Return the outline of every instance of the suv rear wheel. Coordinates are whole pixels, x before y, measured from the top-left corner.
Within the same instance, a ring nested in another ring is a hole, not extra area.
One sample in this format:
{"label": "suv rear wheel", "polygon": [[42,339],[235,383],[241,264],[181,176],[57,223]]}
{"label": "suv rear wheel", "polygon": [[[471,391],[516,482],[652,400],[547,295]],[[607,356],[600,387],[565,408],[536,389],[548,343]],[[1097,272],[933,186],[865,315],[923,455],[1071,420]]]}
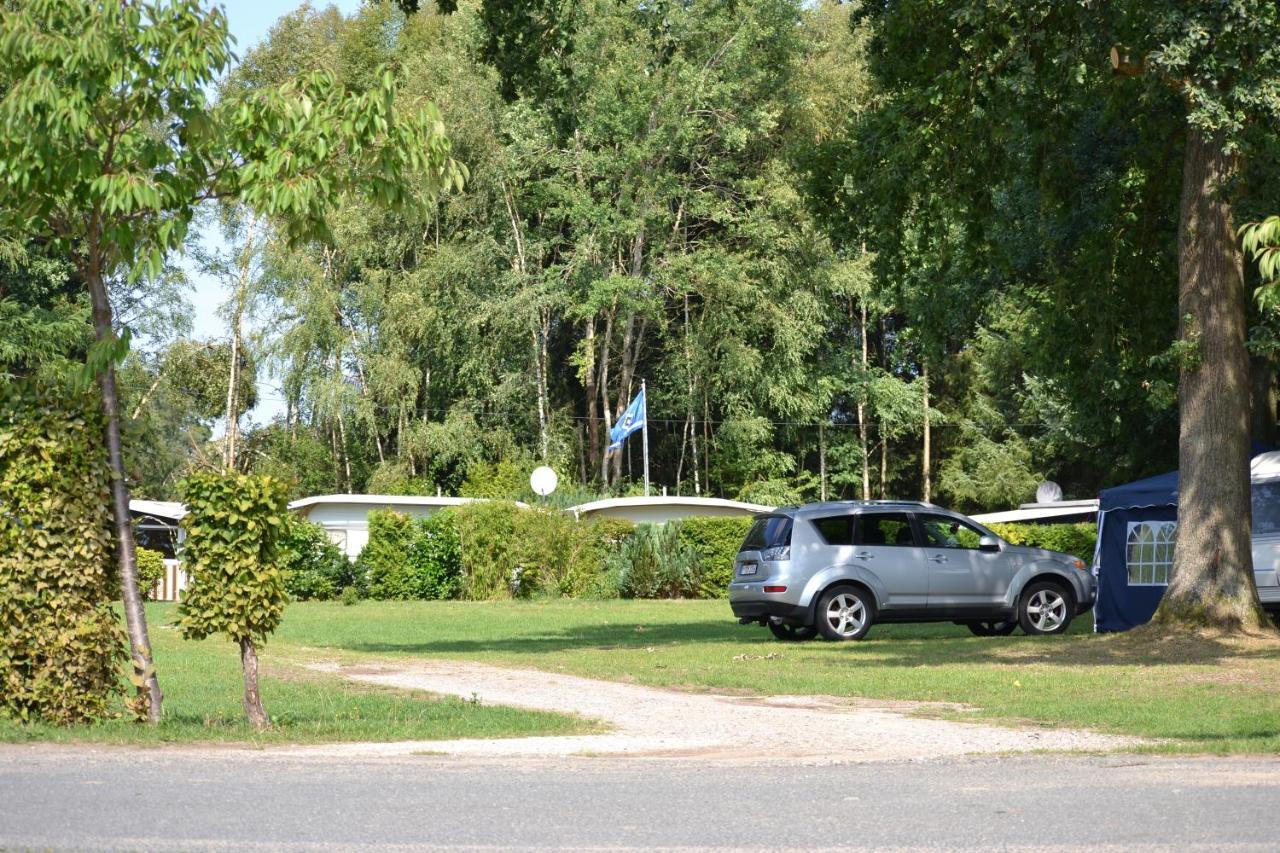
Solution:
{"label": "suv rear wheel", "polygon": [[1074,605],[1070,595],[1058,584],[1048,581],[1041,581],[1030,584],[1024,591],[1019,604],[1019,621],[1026,634],[1059,634],[1066,631],[1074,615]]}
{"label": "suv rear wheel", "polygon": [[825,638],[835,641],[861,640],[871,628],[873,606],[868,595],[857,587],[847,586],[839,586],[827,591],[819,601],[816,616],[817,629]]}

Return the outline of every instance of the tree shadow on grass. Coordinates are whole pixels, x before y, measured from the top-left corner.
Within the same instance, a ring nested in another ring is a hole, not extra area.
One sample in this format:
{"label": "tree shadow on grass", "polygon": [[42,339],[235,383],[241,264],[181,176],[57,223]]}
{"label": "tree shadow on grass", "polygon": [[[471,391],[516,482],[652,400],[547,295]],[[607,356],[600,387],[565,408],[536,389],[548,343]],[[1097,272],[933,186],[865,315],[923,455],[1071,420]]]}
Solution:
{"label": "tree shadow on grass", "polygon": [[577,651],[635,650],[651,647],[714,644],[768,644],[781,650],[803,651],[806,659],[863,667],[966,666],[979,665],[1043,665],[1069,667],[1114,666],[1206,665],[1233,662],[1280,663],[1280,642],[1199,636],[1161,637],[1140,634],[1102,635],[1080,632],[1064,636],[979,638],[971,636],[965,627],[942,624],[876,626],[868,640],[856,643],[811,642],[800,644],[774,643],[759,626],[741,626],[731,620],[703,620],[680,623],[640,624],[587,624],[547,630],[531,624],[528,630],[495,639],[456,639],[444,637],[404,642],[346,642],[341,648],[363,653],[407,655],[462,655],[489,652],[540,655]]}
{"label": "tree shadow on grass", "polygon": [[350,651],[373,653],[441,655],[486,652],[514,652],[530,654],[544,654],[569,651],[635,649],[664,645],[739,642],[765,639],[766,635],[760,633],[750,634],[747,629],[730,620],[705,620],[695,622],[648,625],[631,623],[607,624],[596,623],[550,630],[531,625],[527,633],[517,633],[497,639],[457,639],[443,638],[402,643],[384,642],[348,642],[339,646]]}

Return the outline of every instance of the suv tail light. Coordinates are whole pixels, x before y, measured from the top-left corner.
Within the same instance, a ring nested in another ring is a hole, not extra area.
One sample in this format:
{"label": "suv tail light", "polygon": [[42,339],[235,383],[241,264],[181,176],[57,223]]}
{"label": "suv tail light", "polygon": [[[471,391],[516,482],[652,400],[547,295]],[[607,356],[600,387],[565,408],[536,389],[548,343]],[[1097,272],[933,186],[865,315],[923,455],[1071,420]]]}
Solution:
{"label": "suv tail light", "polygon": [[784,561],[790,559],[790,549],[789,545],[781,545],[765,549],[761,553],[761,558],[766,561]]}

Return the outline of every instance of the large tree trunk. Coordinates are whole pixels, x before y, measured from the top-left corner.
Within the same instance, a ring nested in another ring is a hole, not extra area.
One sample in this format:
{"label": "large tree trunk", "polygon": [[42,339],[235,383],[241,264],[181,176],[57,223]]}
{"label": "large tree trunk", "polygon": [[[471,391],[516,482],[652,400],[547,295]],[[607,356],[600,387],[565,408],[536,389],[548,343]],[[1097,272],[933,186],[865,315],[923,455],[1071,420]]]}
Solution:
{"label": "large tree trunk", "polygon": [[242,638],[239,643],[240,647],[244,684],[244,708],[249,722],[257,729],[270,729],[270,722],[264,710],[261,700],[258,683],[258,661],[255,644],[248,638]]}
{"label": "large tree trunk", "polygon": [[[141,593],[137,581],[136,554],[129,508],[130,497],[123,462],[118,395],[113,361],[108,361],[106,368],[98,378],[106,424],[106,438],[110,470],[114,525],[117,539],[117,557],[120,585],[135,679],[139,681],[137,696],[144,704],[148,722],[157,723],[161,716],[163,695],[156,676]],[[110,340],[113,336],[111,308],[100,270],[92,267],[84,272],[90,292],[95,333],[98,341]]]}
{"label": "large tree trunk", "polygon": [[1179,338],[1190,350],[1181,368],[1179,395],[1180,410],[1178,530],[1171,581],[1153,621],[1165,625],[1210,627],[1230,631],[1257,631],[1267,624],[1258,599],[1252,571],[1250,532],[1249,433],[1249,370],[1246,352],[1246,303],[1241,252],[1236,240],[1229,204],[1222,194],[1238,167],[1235,159],[1223,151],[1221,141],[1192,128],[1187,133],[1179,232]]}

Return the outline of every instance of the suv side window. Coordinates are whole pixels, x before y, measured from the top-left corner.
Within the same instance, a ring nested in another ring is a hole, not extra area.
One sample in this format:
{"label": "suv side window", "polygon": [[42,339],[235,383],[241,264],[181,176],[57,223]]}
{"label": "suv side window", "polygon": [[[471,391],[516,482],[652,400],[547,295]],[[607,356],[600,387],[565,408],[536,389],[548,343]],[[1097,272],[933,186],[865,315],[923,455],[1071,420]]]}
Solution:
{"label": "suv side window", "polygon": [[918,515],[927,548],[939,548],[977,550],[979,539],[982,534],[979,530],[964,522],[950,517],[931,515]]}
{"label": "suv side window", "polygon": [[856,516],[854,544],[869,546],[915,546],[915,541],[909,517],[906,513],[869,513]]}
{"label": "suv side window", "polygon": [[846,546],[854,544],[853,528],[854,516],[845,515],[814,519],[813,524],[827,545],[834,546]]}

